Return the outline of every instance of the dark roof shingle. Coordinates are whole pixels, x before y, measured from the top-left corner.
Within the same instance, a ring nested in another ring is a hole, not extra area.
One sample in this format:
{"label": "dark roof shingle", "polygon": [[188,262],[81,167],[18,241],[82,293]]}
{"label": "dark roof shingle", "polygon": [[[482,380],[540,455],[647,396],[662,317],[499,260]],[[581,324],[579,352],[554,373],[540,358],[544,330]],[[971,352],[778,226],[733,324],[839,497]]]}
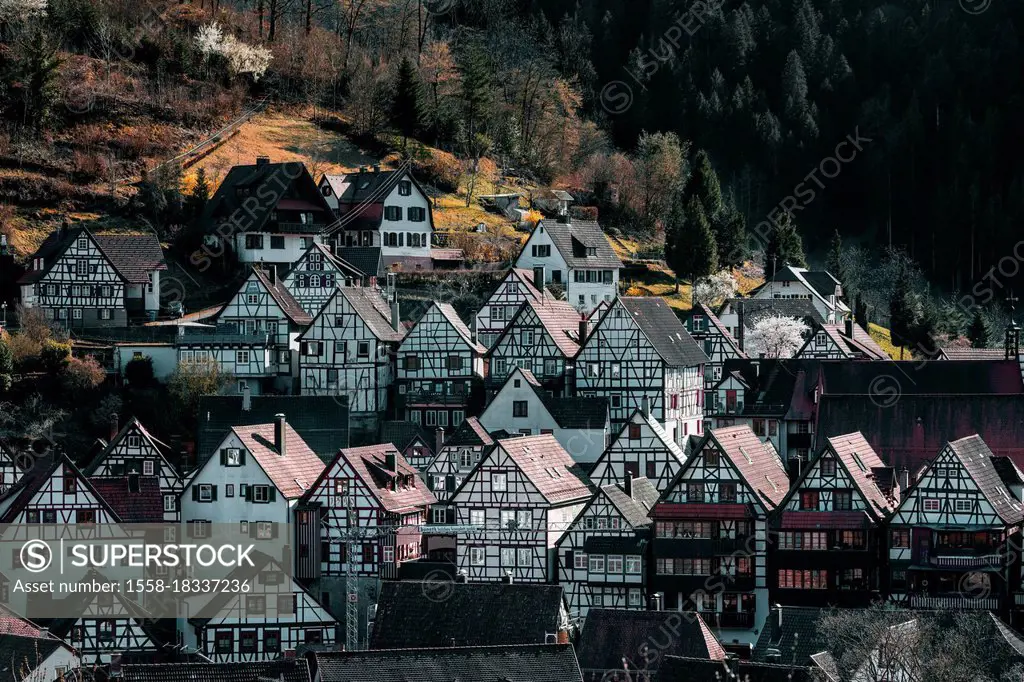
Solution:
{"label": "dark roof shingle", "polygon": [[[578,654],[581,668],[586,671],[622,670],[625,663],[632,672],[648,666],[650,670],[658,670],[657,664],[664,655],[679,655],[712,660],[723,660],[726,652],[699,614],[694,612],[660,611],[638,611],[595,608],[589,610],[579,641]],[[660,657],[646,657],[644,647],[657,639]]]}
{"label": "dark roof shingle", "polygon": [[707,363],[709,359],[689,334],[680,320],[661,297],[620,297],[619,301],[632,316],[636,323],[648,338],[664,361],[671,367],[689,367]]}
{"label": "dark roof shingle", "polygon": [[[622,267],[622,263],[615,253],[598,223],[593,221],[573,220],[571,224],[548,220],[539,221],[536,229],[544,229],[559,253],[570,269],[594,268],[617,269]],[[587,256],[587,248],[596,250],[595,255]]]}
{"label": "dark roof shingle", "polygon": [[193,662],[169,663],[128,664],[121,666],[121,681],[126,682],[259,682],[263,680],[273,680],[283,682],[310,682],[310,676],[307,660],[300,658],[271,661],[252,661],[232,663]]}

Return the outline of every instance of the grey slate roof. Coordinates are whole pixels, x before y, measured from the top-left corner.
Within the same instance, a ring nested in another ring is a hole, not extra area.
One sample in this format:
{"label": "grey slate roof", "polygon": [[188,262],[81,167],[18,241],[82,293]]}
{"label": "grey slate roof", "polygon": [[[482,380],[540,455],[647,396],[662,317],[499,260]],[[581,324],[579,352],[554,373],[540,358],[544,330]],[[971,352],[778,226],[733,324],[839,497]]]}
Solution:
{"label": "grey slate roof", "polygon": [[290,321],[301,326],[307,326],[312,322],[312,318],[295,299],[285,285],[282,278],[276,275],[272,282],[270,276],[259,267],[254,265],[253,272]]}
{"label": "grey slate roof", "polygon": [[632,497],[626,494],[622,483],[615,483],[602,486],[602,490],[608,498],[632,527],[636,528],[650,525],[651,521],[647,516],[660,494],[656,487],[646,478],[634,478],[631,483],[632,487]]}
{"label": "grey slate roof", "polygon": [[[538,222],[537,230],[543,227],[557,250],[569,267],[573,269],[584,268],[617,269],[622,267],[622,263],[616,255],[599,224],[593,221],[573,220],[571,224],[548,220]],[[586,256],[586,248],[596,248],[596,256]]]}
{"label": "grey slate roof", "polygon": [[341,289],[334,295],[343,296],[374,336],[382,341],[399,343],[405,336],[405,330],[399,331],[394,328],[391,311],[381,294],[375,289],[363,287],[352,288],[346,287]]}
{"label": "grey slate roof", "polygon": [[[585,671],[622,670],[625,662],[631,672],[645,667],[645,663],[650,670],[658,670],[658,665],[666,655],[679,655],[705,659],[721,660],[725,658],[725,651],[703,619],[696,612],[660,611],[638,611],[595,608],[589,610],[579,641],[578,654],[581,668]],[[646,649],[657,641],[659,656],[645,655]]]}
{"label": "grey slate roof", "polygon": [[535,390],[552,417],[562,429],[601,429],[609,422],[609,402],[607,398],[601,397],[551,397],[543,390],[535,387]]}
{"label": "grey slate roof", "polygon": [[651,342],[664,361],[671,367],[689,367],[708,363],[708,358],[689,334],[680,320],[661,297],[620,297],[619,300]]}
{"label": "grey slate roof", "polygon": [[[405,581],[382,583],[370,645],[370,649],[440,647],[461,646],[483,646],[543,644],[547,635],[558,632],[563,601],[562,587],[557,585],[486,583],[445,583],[439,587],[430,583]],[[439,599],[438,592],[442,587],[447,598]]]}
{"label": "grey slate roof", "polygon": [[742,660],[715,661],[689,657],[670,656],[666,656],[659,670],[657,682],[722,682],[726,680],[738,680],[744,682],[820,682],[813,669],[809,667],[766,663]]}
{"label": "grey slate roof", "polygon": [[197,446],[197,464],[202,465],[213,453],[215,449],[233,427],[273,423],[277,413],[285,414],[288,423],[324,463],[331,461],[340,449],[349,446],[348,416],[347,399],[340,397],[312,396],[283,396],[267,395],[251,397],[251,410],[243,410],[243,396],[221,396],[207,395],[200,398]]}
{"label": "grey slate roof", "polygon": [[317,220],[308,226],[308,234],[318,234],[333,217],[333,213],[323,197],[305,166],[299,162],[288,162],[233,166],[204,208],[201,223],[207,232],[215,232],[222,222],[241,217],[239,229],[248,232],[262,231],[268,223],[272,210],[276,208],[281,200],[297,195],[301,196],[318,210]]}
{"label": "grey slate roof", "polygon": [[486,430],[480,423],[477,417],[466,417],[457,428],[443,444],[445,446],[488,446],[493,444],[494,440]]}
{"label": "grey slate roof", "polygon": [[568,644],[443,648],[355,652],[316,653],[316,663],[321,682],[582,682],[582,676],[572,646]]}
{"label": "grey slate roof", "polygon": [[382,421],[379,426],[380,438],[380,443],[390,443],[400,451],[404,451],[417,438],[422,439],[426,446],[433,450],[435,446],[434,439],[429,431],[423,426],[410,421]]}
{"label": "grey slate roof", "polygon": [[[825,322],[825,317],[816,309],[811,301],[807,299],[767,299],[736,298],[728,299],[723,303],[723,307],[728,306],[734,310],[739,303],[743,304],[744,320],[744,326],[748,328],[763,318],[775,315],[813,321],[819,324]],[[722,316],[722,308],[718,314]]]}
{"label": "grey slate roof", "polygon": [[950,447],[974,481],[978,488],[1006,524],[1019,524],[1024,518],[1020,502],[1016,500],[1007,488],[993,463],[994,455],[980,436],[974,435],[948,443]]}
{"label": "grey slate roof", "polygon": [[338,247],[336,251],[337,256],[358,269],[369,277],[383,277],[385,273],[381,251],[381,247],[353,247]]}
{"label": "grey slate roof", "polygon": [[187,662],[178,663],[126,664],[121,666],[121,679],[125,682],[257,682],[262,678],[287,682],[310,682],[309,668],[306,659],[297,658],[268,661],[225,663]]}
{"label": "grey slate roof", "polygon": [[44,258],[44,267],[40,270],[30,270],[21,277],[18,283],[25,284],[37,281],[50,270],[59,257],[82,233],[90,235],[98,248],[122,278],[127,282],[134,284],[144,284],[149,282],[149,272],[167,270],[160,242],[154,234],[148,233],[131,234],[125,233],[93,234],[84,228],[73,228],[65,231],[56,230],[49,235],[31,259]]}
{"label": "grey slate roof", "polygon": [[753,661],[766,662],[768,649],[781,651],[781,664],[789,666],[812,666],[811,656],[827,648],[818,634],[817,621],[828,609],[811,607],[774,606],[761,631],[751,656]]}

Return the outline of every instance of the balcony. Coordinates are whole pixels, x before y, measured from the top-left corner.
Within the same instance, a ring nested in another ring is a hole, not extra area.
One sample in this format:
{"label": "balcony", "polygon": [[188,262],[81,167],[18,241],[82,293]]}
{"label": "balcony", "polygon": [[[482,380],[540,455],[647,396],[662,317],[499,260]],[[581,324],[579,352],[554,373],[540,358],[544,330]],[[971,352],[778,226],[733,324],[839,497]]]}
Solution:
{"label": "balcony", "polygon": [[701,612],[700,615],[709,625],[721,628],[747,629],[753,627],[754,621],[754,613],[750,612]]}
{"label": "balcony", "polygon": [[463,405],[467,404],[468,398],[468,394],[448,394],[418,391],[412,391],[398,397],[407,405]]}
{"label": "balcony", "polygon": [[277,221],[269,224],[270,228],[280,233],[289,234],[320,234],[327,225],[323,223],[309,223],[293,222]]}
{"label": "balcony", "polygon": [[981,610],[996,611],[1000,609],[1001,601],[998,597],[972,598],[959,593],[952,593],[948,594],[920,595],[909,595],[910,608],[948,610]]}
{"label": "balcony", "polygon": [[985,554],[979,555],[973,553],[955,554],[950,554],[943,550],[941,554],[930,556],[928,560],[929,564],[936,567],[960,570],[993,569],[997,570],[1002,568],[1004,557],[998,553]]}

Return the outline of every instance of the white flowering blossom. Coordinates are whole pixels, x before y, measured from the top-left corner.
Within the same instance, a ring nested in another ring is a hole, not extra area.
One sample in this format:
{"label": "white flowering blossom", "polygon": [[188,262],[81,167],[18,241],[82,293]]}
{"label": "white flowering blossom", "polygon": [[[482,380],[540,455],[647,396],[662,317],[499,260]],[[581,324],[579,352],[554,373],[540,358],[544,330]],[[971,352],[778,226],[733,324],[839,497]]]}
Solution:
{"label": "white flowering blossom", "polygon": [[737,285],[730,269],[724,269],[715,274],[698,280],[693,288],[693,304],[702,303],[714,308],[725,300],[734,296],[737,290]]}
{"label": "white flowering blossom", "polygon": [[214,54],[224,57],[227,61],[229,69],[233,75],[249,74],[256,80],[263,76],[270,65],[272,58],[272,53],[266,48],[247,44],[237,39],[229,33],[225,34],[217,22],[201,27],[196,37],[197,44],[201,52],[208,56]]}
{"label": "white flowering blossom", "polygon": [[803,346],[804,336],[809,330],[808,325],[799,319],[780,316],[770,316],[758,320],[747,334],[748,351],[753,351],[752,356],[758,356],[774,359],[780,359],[791,358]]}
{"label": "white flowering blossom", "polygon": [[0,22],[11,22],[45,15],[48,9],[48,0],[0,0]]}

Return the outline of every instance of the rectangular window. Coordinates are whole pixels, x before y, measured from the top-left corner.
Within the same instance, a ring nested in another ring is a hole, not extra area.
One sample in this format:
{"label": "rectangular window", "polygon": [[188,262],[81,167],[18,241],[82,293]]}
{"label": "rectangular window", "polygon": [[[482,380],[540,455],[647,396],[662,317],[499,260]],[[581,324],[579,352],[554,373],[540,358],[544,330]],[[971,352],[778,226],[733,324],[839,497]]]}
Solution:
{"label": "rectangular window", "polygon": [[101,320],[112,320],[112,309],[100,309],[99,316]]}
{"label": "rectangular window", "polygon": [[503,473],[491,473],[491,486],[493,491],[507,491],[507,475]]}
{"label": "rectangular window", "polygon": [[609,574],[613,573],[618,574],[623,573],[623,559],[622,555],[608,555],[607,560],[607,565],[606,569]]}
{"label": "rectangular window", "polygon": [[936,512],[940,511],[940,500],[936,498],[924,498],[922,504],[924,512]]}
{"label": "rectangular window", "polygon": [[604,555],[589,555],[589,565],[588,570],[592,573],[605,573],[605,559]]}
{"label": "rectangular window", "polygon": [[474,566],[483,566],[485,563],[485,550],[481,547],[470,547],[470,564]]}
{"label": "rectangular window", "polygon": [[247,365],[249,362],[249,351],[236,351],[236,364],[240,364]]}
{"label": "rectangular window", "polygon": [[524,418],[528,417],[528,401],[513,401],[513,418]]}
{"label": "rectangular window", "polygon": [[470,512],[470,524],[474,526],[486,526],[486,517],[485,510],[481,509],[472,509]]}
{"label": "rectangular window", "polygon": [[150,476],[154,475],[154,462],[148,459],[143,461],[143,475]]}
{"label": "rectangular window", "polygon": [[426,210],[421,207],[410,207],[408,211],[408,217],[411,222],[425,222],[426,218]]}
{"label": "rectangular window", "polygon": [[447,369],[450,371],[460,371],[463,366],[463,357],[456,355],[449,355],[447,358]]}
{"label": "rectangular window", "polygon": [[846,490],[838,490],[834,492],[834,510],[839,511],[848,511],[852,510],[852,491]]}
{"label": "rectangular window", "polygon": [[836,476],[836,462],[834,458],[830,457],[824,457],[821,462],[821,472],[823,476]]}
{"label": "rectangular window", "polygon": [[626,555],[624,564],[625,568],[625,573],[628,574],[638,575],[642,573],[642,560],[640,556],[636,555]]}
{"label": "rectangular window", "polygon": [[402,207],[396,206],[386,206],[384,213],[385,220],[392,221],[401,221],[403,212]]}
{"label": "rectangular window", "polygon": [[719,486],[719,501],[722,502],[732,503],[736,502],[736,483],[721,483]]}
{"label": "rectangular window", "polygon": [[213,486],[210,484],[200,484],[199,486],[198,501],[203,502],[212,502],[214,498],[213,493]]}
{"label": "rectangular window", "polygon": [[251,490],[252,502],[263,503],[269,502],[270,494],[270,487],[265,485],[254,485]]}
{"label": "rectangular window", "polygon": [[817,491],[801,491],[800,496],[800,510],[817,510],[819,502],[819,495]]}
{"label": "rectangular window", "polygon": [[285,239],[283,235],[272,235],[270,239],[270,248],[273,250],[281,250],[285,248]]}
{"label": "rectangular window", "polygon": [[263,234],[246,234],[245,241],[245,248],[251,250],[263,250]]}
{"label": "rectangular window", "polygon": [[955,502],[955,509],[956,513],[968,513],[973,511],[974,505],[974,501],[967,499],[956,499]]}

